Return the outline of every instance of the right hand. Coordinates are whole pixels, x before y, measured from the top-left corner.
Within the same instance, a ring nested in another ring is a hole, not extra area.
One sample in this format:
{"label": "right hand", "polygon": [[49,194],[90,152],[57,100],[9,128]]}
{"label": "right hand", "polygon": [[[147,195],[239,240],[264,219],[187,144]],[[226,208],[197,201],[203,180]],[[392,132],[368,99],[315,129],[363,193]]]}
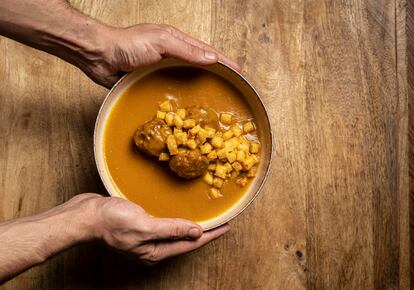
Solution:
{"label": "right hand", "polygon": [[92,204],[93,226],[96,237],[104,242],[111,247],[124,253],[131,257],[148,265],[152,265],[164,259],[192,251],[202,246],[226,233],[231,228],[227,224],[216,229],[203,233],[202,228],[197,224],[186,220],[175,218],[158,218],[150,217],[142,208],[135,204],[124,199],[113,197],[103,197],[97,194],[82,194],[73,199],[85,199],[85,202]]}

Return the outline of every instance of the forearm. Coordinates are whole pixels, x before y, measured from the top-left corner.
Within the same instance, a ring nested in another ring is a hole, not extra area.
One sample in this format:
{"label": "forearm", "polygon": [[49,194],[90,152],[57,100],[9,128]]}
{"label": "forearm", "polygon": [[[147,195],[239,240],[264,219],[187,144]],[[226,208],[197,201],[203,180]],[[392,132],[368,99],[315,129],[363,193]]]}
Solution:
{"label": "forearm", "polygon": [[86,216],[87,211],[83,211],[81,206],[71,203],[67,203],[38,215],[5,222],[0,224],[0,284],[5,281],[13,277],[26,269],[43,262],[49,257],[76,244],[92,240],[94,236],[94,232],[91,225],[92,219]]}
{"label": "forearm", "polygon": [[85,70],[90,59],[96,58],[102,53],[99,51],[104,49],[103,37],[100,36],[111,29],[109,27],[71,8],[67,2],[63,0],[0,0],[0,34],[25,44],[55,55]]}

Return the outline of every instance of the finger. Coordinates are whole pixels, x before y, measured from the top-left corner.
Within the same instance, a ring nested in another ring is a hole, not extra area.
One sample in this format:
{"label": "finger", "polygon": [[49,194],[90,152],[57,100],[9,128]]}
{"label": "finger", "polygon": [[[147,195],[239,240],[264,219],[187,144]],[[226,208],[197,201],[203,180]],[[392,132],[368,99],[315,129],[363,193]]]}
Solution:
{"label": "finger", "polygon": [[224,63],[236,70],[240,72],[240,66],[222,53],[213,47],[204,42],[193,37],[185,33],[174,27],[168,27],[167,30],[174,36],[190,44],[198,47],[204,50],[208,50],[213,52],[217,54],[219,59],[220,60]]}
{"label": "finger", "polygon": [[169,33],[167,33],[159,38],[160,53],[166,56],[172,57],[184,60],[190,63],[204,65],[212,64],[218,62],[218,54],[210,50],[205,50],[197,46],[193,45],[178,38]]}
{"label": "finger", "polygon": [[185,240],[166,242],[160,242],[155,244],[153,256],[155,257],[154,259],[158,261],[171,257],[193,251],[218,238],[230,230],[230,226],[226,223],[225,225],[210,231],[204,233],[201,237],[196,240]]}
{"label": "finger", "polygon": [[150,232],[150,236],[151,240],[155,240],[172,239],[174,240],[179,239],[196,239],[200,237],[203,233],[202,228],[197,224],[183,219],[173,218],[150,218],[149,224]]}

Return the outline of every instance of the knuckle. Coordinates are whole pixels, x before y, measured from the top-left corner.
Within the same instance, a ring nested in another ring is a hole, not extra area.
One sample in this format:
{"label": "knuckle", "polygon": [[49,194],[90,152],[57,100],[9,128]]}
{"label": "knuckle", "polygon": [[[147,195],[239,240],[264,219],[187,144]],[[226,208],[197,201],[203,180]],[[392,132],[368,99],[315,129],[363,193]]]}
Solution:
{"label": "knuckle", "polygon": [[169,41],[171,39],[171,35],[168,31],[164,30],[159,30],[158,33],[158,38],[161,43]]}
{"label": "knuckle", "polygon": [[158,249],[155,245],[151,245],[153,246],[148,247],[141,256],[140,259],[144,264],[149,265],[153,265],[159,262],[159,253]]}

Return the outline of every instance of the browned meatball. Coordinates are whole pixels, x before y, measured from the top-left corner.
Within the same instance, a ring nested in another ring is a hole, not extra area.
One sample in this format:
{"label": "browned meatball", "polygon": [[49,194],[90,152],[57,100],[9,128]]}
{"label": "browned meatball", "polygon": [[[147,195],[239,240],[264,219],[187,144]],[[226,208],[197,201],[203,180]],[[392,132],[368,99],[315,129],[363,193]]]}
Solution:
{"label": "browned meatball", "polygon": [[165,150],[166,146],[165,142],[168,136],[172,134],[170,127],[161,119],[154,118],[154,119],[147,122],[138,128],[134,135],[134,141],[137,147],[142,151],[148,154],[148,155],[157,156]]}
{"label": "browned meatball", "polygon": [[186,179],[196,178],[202,175],[206,172],[209,162],[207,158],[201,154],[200,150],[197,149],[193,150],[185,149],[180,151],[177,155],[172,156],[168,163],[170,167],[177,175]]}
{"label": "browned meatball", "polygon": [[187,117],[185,118],[194,119],[203,127],[207,126],[209,127],[216,128],[216,130],[219,126],[219,122],[217,114],[213,109],[208,108],[204,108],[197,106],[192,106],[188,108],[187,109]]}

